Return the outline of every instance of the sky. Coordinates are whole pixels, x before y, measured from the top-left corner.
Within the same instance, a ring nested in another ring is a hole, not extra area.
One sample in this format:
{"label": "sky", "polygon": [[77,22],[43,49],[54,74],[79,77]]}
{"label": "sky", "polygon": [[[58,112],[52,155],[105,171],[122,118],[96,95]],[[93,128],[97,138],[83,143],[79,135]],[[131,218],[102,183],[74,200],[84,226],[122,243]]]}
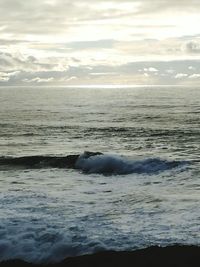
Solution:
{"label": "sky", "polygon": [[44,86],[55,85],[69,86],[76,85],[199,85],[200,81],[200,0],[194,0],[99,0],[0,0],[0,85],[4,86],[8,85],[40,85]]}

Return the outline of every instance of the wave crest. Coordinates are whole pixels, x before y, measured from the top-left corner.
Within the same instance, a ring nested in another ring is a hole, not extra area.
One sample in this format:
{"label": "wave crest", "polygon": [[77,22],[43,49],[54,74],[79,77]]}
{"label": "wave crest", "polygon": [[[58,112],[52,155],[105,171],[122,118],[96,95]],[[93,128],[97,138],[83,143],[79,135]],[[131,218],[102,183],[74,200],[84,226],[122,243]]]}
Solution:
{"label": "wave crest", "polygon": [[119,175],[135,173],[142,174],[142,173],[151,174],[172,169],[178,167],[182,166],[185,162],[177,161],[171,161],[163,160],[158,158],[154,158],[139,160],[129,160],[118,156],[108,155],[100,154],[102,155],[96,155],[88,157],[84,152],[77,160],[75,166],[76,168],[81,170],[85,173],[96,173],[108,175]]}
{"label": "wave crest", "polygon": [[86,173],[95,173],[107,175],[119,175],[135,173],[142,174],[142,173],[151,174],[172,169],[178,167],[185,165],[186,162],[182,161],[169,161],[157,158],[153,158],[138,160],[130,160],[119,156],[109,155],[103,154],[99,152],[84,152],[83,154],[77,155],[70,155],[62,157],[56,156],[28,156],[16,158],[0,157],[0,165],[13,167],[28,168],[67,168],[78,169]]}

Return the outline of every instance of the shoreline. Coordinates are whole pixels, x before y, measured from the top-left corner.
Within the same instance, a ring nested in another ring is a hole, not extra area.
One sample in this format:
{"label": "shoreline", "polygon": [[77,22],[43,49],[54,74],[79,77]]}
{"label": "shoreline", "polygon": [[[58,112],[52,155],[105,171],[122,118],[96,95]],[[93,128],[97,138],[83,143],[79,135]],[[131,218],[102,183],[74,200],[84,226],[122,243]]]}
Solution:
{"label": "shoreline", "polygon": [[93,254],[67,258],[62,261],[58,263],[39,264],[29,263],[25,262],[21,260],[12,260],[0,262],[0,267],[13,267],[17,266],[24,267],[40,267],[44,266],[49,267],[80,267],[86,266],[89,267],[114,267],[120,266],[127,267],[131,266],[138,267],[158,267],[195,267],[199,266],[200,262],[200,246],[172,245],[174,246],[162,247],[154,246],[143,249],[132,251],[124,251],[120,252],[112,251],[106,251],[100,252]]}

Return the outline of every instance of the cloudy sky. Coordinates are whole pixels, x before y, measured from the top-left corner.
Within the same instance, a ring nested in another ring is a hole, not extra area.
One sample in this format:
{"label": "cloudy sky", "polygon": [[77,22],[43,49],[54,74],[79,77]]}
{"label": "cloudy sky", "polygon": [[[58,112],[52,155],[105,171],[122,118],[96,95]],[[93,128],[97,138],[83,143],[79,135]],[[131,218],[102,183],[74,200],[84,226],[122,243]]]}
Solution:
{"label": "cloudy sky", "polygon": [[194,0],[87,0],[0,0],[0,85],[84,85],[119,84],[123,85],[170,84],[199,85],[200,80],[200,0]]}

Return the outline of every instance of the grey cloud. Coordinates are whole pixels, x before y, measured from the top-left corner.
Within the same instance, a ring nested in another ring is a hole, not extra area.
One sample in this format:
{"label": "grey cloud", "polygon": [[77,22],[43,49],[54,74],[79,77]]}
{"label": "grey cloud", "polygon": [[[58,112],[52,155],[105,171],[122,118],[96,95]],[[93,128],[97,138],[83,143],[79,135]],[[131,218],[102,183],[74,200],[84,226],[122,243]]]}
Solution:
{"label": "grey cloud", "polygon": [[[32,0],[27,1],[21,0],[1,0],[0,19],[0,24],[6,26],[5,32],[15,32],[19,34],[25,34],[23,33],[32,34],[55,34],[66,31],[66,29],[74,27],[81,26],[84,22],[92,23],[89,21],[93,20],[106,18],[98,8],[98,2],[96,6],[91,6],[91,2],[88,0],[79,0],[75,1],[65,0],[48,1]],[[113,12],[108,14],[107,18],[111,18]]]}
{"label": "grey cloud", "polygon": [[[99,78],[104,81],[112,81],[118,79],[118,80],[128,78],[131,82],[136,76],[144,77],[147,79],[153,77],[155,82],[159,84],[175,84],[181,82],[186,79],[193,80],[197,80],[199,77],[198,73],[200,73],[200,60],[178,60],[176,61],[154,61],[132,62],[116,66],[108,65],[100,65],[92,66],[86,65],[72,66],[68,66],[67,70],[61,71],[56,71],[46,69],[45,71],[24,71],[8,72],[0,73],[0,83],[9,85],[30,84],[65,84],[69,82],[72,83],[79,84],[85,81],[98,81]],[[188,70],[189,66],[193,66],[196,70],[192,69]],[[170,71],[167,70],[174,70]]]}
{"label": "grey cloud", "polygon": [[17,78],[20,74],[20,71],[15,71],[11,72],[13,71],[9,72],[3,71],[1,72],[0,73],[0,80],[1,82],[5,82],[9,83],[11,81],[9,80],[15,79],[19,79]]}
{"label": "grey cloud", "polygon": [[21,65],[22,63],[23,65],[23,61],[19,58],[16,57],[9,53],[0,52],[0,71],[8,69],[8,70],[12,69],[10,70],[15,70],[17,66]]}
{"label": "grey cloud", "polygon": [[[124,77],[137,77],[137,75],[142,75],[147,78],[153,77],[155,84],[176,84],[181,82],[185,79],[189,78],[191,76],[190,80],[195,79],[197,80],[198,76],[196,75],[192,76],[194,70],[189,70],[188,72],[188,67],[192,65],[195,69],[195,71],[200,71],[200,60],[173,60],[171,61],[147,61],[129,62],[129,63],[117,66],[110,66],[106,65],[102,66],[94,66],[90,73],[114,73],[119,76]],[[107,79],[108,75],[104,75],[104,79]]]}
{"label": "grey cloud", "polygon": [[81,61],[77,58],[73,57],[69,58],[74,62],[76,63],[80,63]]}
{"label": "grey cloud", "polygon": [[198,8],[200,8],[200,1],[198,0],[189,0],[191,1],[185,0],[176,0],[157,0],[153,1],[146,0],[136,1],[140,3],[142,3],[138,12],[141,14],[155,13],[160,12],[172,11],[176,10],[178,12],[182,11],[189,12],[197,12]]}
{"label": "grey cloud", "polygon": [[187,42],[185,45],[185,48],[187,52],[192,53],[200,53],[200,41],[189,41],[191,42]]}
{"label": "grey cloud", "polygon": [[57,69],[58,67],[59,61],[58,63],[54,63],[56,62],[56,58],[52,59],[53,58],[46,59],[46,62],[42,62],[41,58],[40,60],[32,56],[15,55],[16,54],[6,53],[0,52],[0,71],[11,71],[22,70],[20,71],[26,70],[31,72],[51,70]]}
{"label": "grey cloud", "polygon": [[67,24],[65,22],[78,16],[84,17],[84,13],[74,4],[70,1],[60,0],[55,1],[55,6],[54,4],[50,5],[47,1],[31,0],[27,1],[21,0],[1,0],[0,19],[1,25],[6,25],[7,27],[6,32],[29,33],[43,33],[48,34],[48,32],[58,32],[61,30],[61,26],[67,28]]}
{"label": "grey cloud", "polygon": [[122,70],[125,72],[129,70],[134,69],[132,70],[144,68],[148,69],[150,68],[154,68],[160,71],[160,72],[164,72],[169,69],[171,69],[175,70],[180,73],[181,72],[183,73],[188,71],[188,67],[192,65],[194,68],[200,70],[200,60],[173,60],[169,61],[149,61],[127,63],[127,64],[121,66]]}
{"label": "grey cloud", "polygon": [[[126,17],[130,17],[147,14],[150,12],[157,13],[161,11],[172,10],[178,10],[176,11],[184,10],[188,12],[195,11],[196,13],[199,7],[200,9],[200,1],[196,0],[182,0],[181,3],[177,0],[172,1],[166,0],[158,0],[154,1],[146,0],[137,0],[134,2],[131,0],[126,0],[121,4],[130,3],[139,3],[138,10],[131,9],[123,11],[116,4],[122,2],[118,0],[107,1],[103,0],[96,1],[88,0],[75,0],[77,1],[63,0],[49,1],[31,0],[27,1],[21,0],[1,0],[0,17],[0,21],[1,25],[6,26],[4,32],[15,32],[19,34],[29,33],[30,34],[44,34],[64,32],[67,29],[71,27],[76,27],[80,22],[80,25],[85,22],[89,24],[94,20],[99,20]],[[113,3],[109,7],[105,7],[105,11],[99,10],[98,5],[102,3]]]}
{"label": "grey cloud", "polygon": [[91,70],[88,66],[80,66],[78,67],[70,66],[65,70],[61,71],[51,70],[45,69],[47,70],[35,71],[25,71],[25,70],[13,72],[0,72],[0,84],[7,85],[19,85],[24,83],[28,84],[55,83],[59,83],[72,80],[75,80],[75,76],[77,79],[81,79],[88,76]]}
{"label": "grey cloud", "polygon": [[10,45],[14,45],[19,44],[30,43],[28,41],[16,39],[5,39],[1,38],[0,41],[0,46],[2,46],[7,45],[5,46]]}
{"label": "grey cloud", "polygon": [[[0,85],[1,83],[2,80],[3,84],[4,85],[21,85],[24,83],[29,84],[49,83],[54,81],[54,79],[56,79],[56,74],[58,73],[47,72],[49,71],[43,72],[33,72],[19,71],[14,75],[9,75],[9,73],[0,73]],[[1,78],[5,78],[3,77],[7,78],[7,83],[5,84],[5,80],[4,83]],[[57,75],[58,76],[62,75],[60,74],[61,75]]]}

